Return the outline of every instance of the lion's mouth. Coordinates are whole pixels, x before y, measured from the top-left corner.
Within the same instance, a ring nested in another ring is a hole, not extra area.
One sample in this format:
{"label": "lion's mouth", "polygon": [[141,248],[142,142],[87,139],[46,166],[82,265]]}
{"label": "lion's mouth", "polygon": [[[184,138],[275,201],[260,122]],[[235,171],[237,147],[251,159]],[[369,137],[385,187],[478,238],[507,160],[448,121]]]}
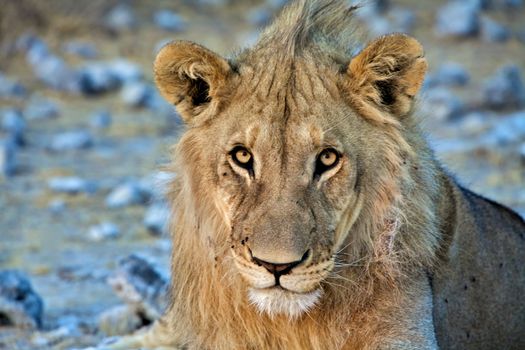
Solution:
{"label": "lion's mouth", "polygon": [[280,314],[288,316],[290,318],[296,318],[313,308],[317,304],[323,292],[319,289],[316,289],[312,291],[303,293],[294,292],[281,286],[274,286],[269,288],[250,288],[248,292],[249,300],[260,312],[265,313],[272,317]]}

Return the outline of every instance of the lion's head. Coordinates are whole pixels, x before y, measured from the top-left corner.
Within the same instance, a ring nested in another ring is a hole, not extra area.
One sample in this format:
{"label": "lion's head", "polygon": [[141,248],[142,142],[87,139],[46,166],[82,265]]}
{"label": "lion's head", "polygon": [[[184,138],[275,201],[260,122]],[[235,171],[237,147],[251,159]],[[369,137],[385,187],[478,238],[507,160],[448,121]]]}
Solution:
{"label": "lion's head", "polygon": [[[432,186],[423,191],[413,191],[418,186],[427,186],[425,165],[409,145],[422,141],[409,139],[414,127],[411,116],[414,97],[421,86],[427,66],[421,45],[414,39],[402,34],[386,35],[372,42],[353,58],[347,33],[350,10],[336,0],[325,7],[301,1],[287,11],[265,32],[257,45],[228,60],[197,44],[182,41],[172,42],[161,50],[155,62],[155,78],[162,95],[175,106],[188,127],[175,150],[175,170],[178,176],[174,198],[174,258],[178,283],[187,284],[195,279],[210,289],[207,296],[223,306],[240,298],[266,314],[298,317],[321,302],[329,288],[356,294],[364,288],[356,276],[369,276],[376,270],[387,271],[396,262],[412,259],[424,263],[433,251],[432,233],[410,238],[402,234],[407,224],[424,226],[433,218],[430,210],[418,208],[416,203],[428,205]],[[223,289],[228,289],[229,301],[219,300]]]}

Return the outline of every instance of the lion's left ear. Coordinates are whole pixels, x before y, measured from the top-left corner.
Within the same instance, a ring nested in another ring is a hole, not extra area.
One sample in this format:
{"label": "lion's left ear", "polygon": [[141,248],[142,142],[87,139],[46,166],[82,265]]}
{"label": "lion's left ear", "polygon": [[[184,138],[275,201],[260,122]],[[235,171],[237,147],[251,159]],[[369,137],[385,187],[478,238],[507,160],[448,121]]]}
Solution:
{"label": "lion's left ear", "polygon": [[422,47],[418,41],[406,35],[400,34],[391,34],[376,39],[360,53],[352,59],[347,69],[349,78],[347,87],[353,95],[358,95],[380,108],[388,111],[394,115],[400,117],[408,113],[412,107],[414,98],[421,86],[427,69],[427,65]]}

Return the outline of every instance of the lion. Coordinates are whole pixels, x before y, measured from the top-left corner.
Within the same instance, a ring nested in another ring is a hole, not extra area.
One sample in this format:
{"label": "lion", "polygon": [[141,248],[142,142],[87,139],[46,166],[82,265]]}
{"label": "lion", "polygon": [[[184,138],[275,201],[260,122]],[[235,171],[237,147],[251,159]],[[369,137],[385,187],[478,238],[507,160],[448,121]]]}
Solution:
{"label": "lion", "polygon": [[171,303],[164,316],[149,329],[118,340],[110,348],[265,349],[525,349],[525,333],[525,223],[517,214],[460,186],[435,159],[418,126],[416,99],[427,69],[423,48],[415,39],[403,34],[389,34],[374,40],[353,56],[351,17],[356,8],[337,0],[298,1],[288,6],[262,34],[257,44],[227,59],[193,42],[173,41],[160,50],[154,64],[155,81],[161,93],[177,109],[187,127],[173,151],[172,169],[177,175],[170,187],[171,229],[173,241]]}

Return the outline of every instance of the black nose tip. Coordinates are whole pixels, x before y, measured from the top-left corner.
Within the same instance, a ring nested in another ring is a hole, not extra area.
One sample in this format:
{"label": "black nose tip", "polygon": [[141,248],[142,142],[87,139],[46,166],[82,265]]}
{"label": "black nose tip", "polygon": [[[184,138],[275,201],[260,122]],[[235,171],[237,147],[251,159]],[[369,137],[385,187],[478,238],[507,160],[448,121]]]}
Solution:
{"label": "black nose tip", "polygon": [[300,260],[287,263],[274,263],[262,260],[252,255],[252,259],[257,265],[265,267],[269,272],[277,276],[284,275],[290,272],[293,268],[297,266],[303,262],[307,259],[309,255],[309,251],[305,252]]}

